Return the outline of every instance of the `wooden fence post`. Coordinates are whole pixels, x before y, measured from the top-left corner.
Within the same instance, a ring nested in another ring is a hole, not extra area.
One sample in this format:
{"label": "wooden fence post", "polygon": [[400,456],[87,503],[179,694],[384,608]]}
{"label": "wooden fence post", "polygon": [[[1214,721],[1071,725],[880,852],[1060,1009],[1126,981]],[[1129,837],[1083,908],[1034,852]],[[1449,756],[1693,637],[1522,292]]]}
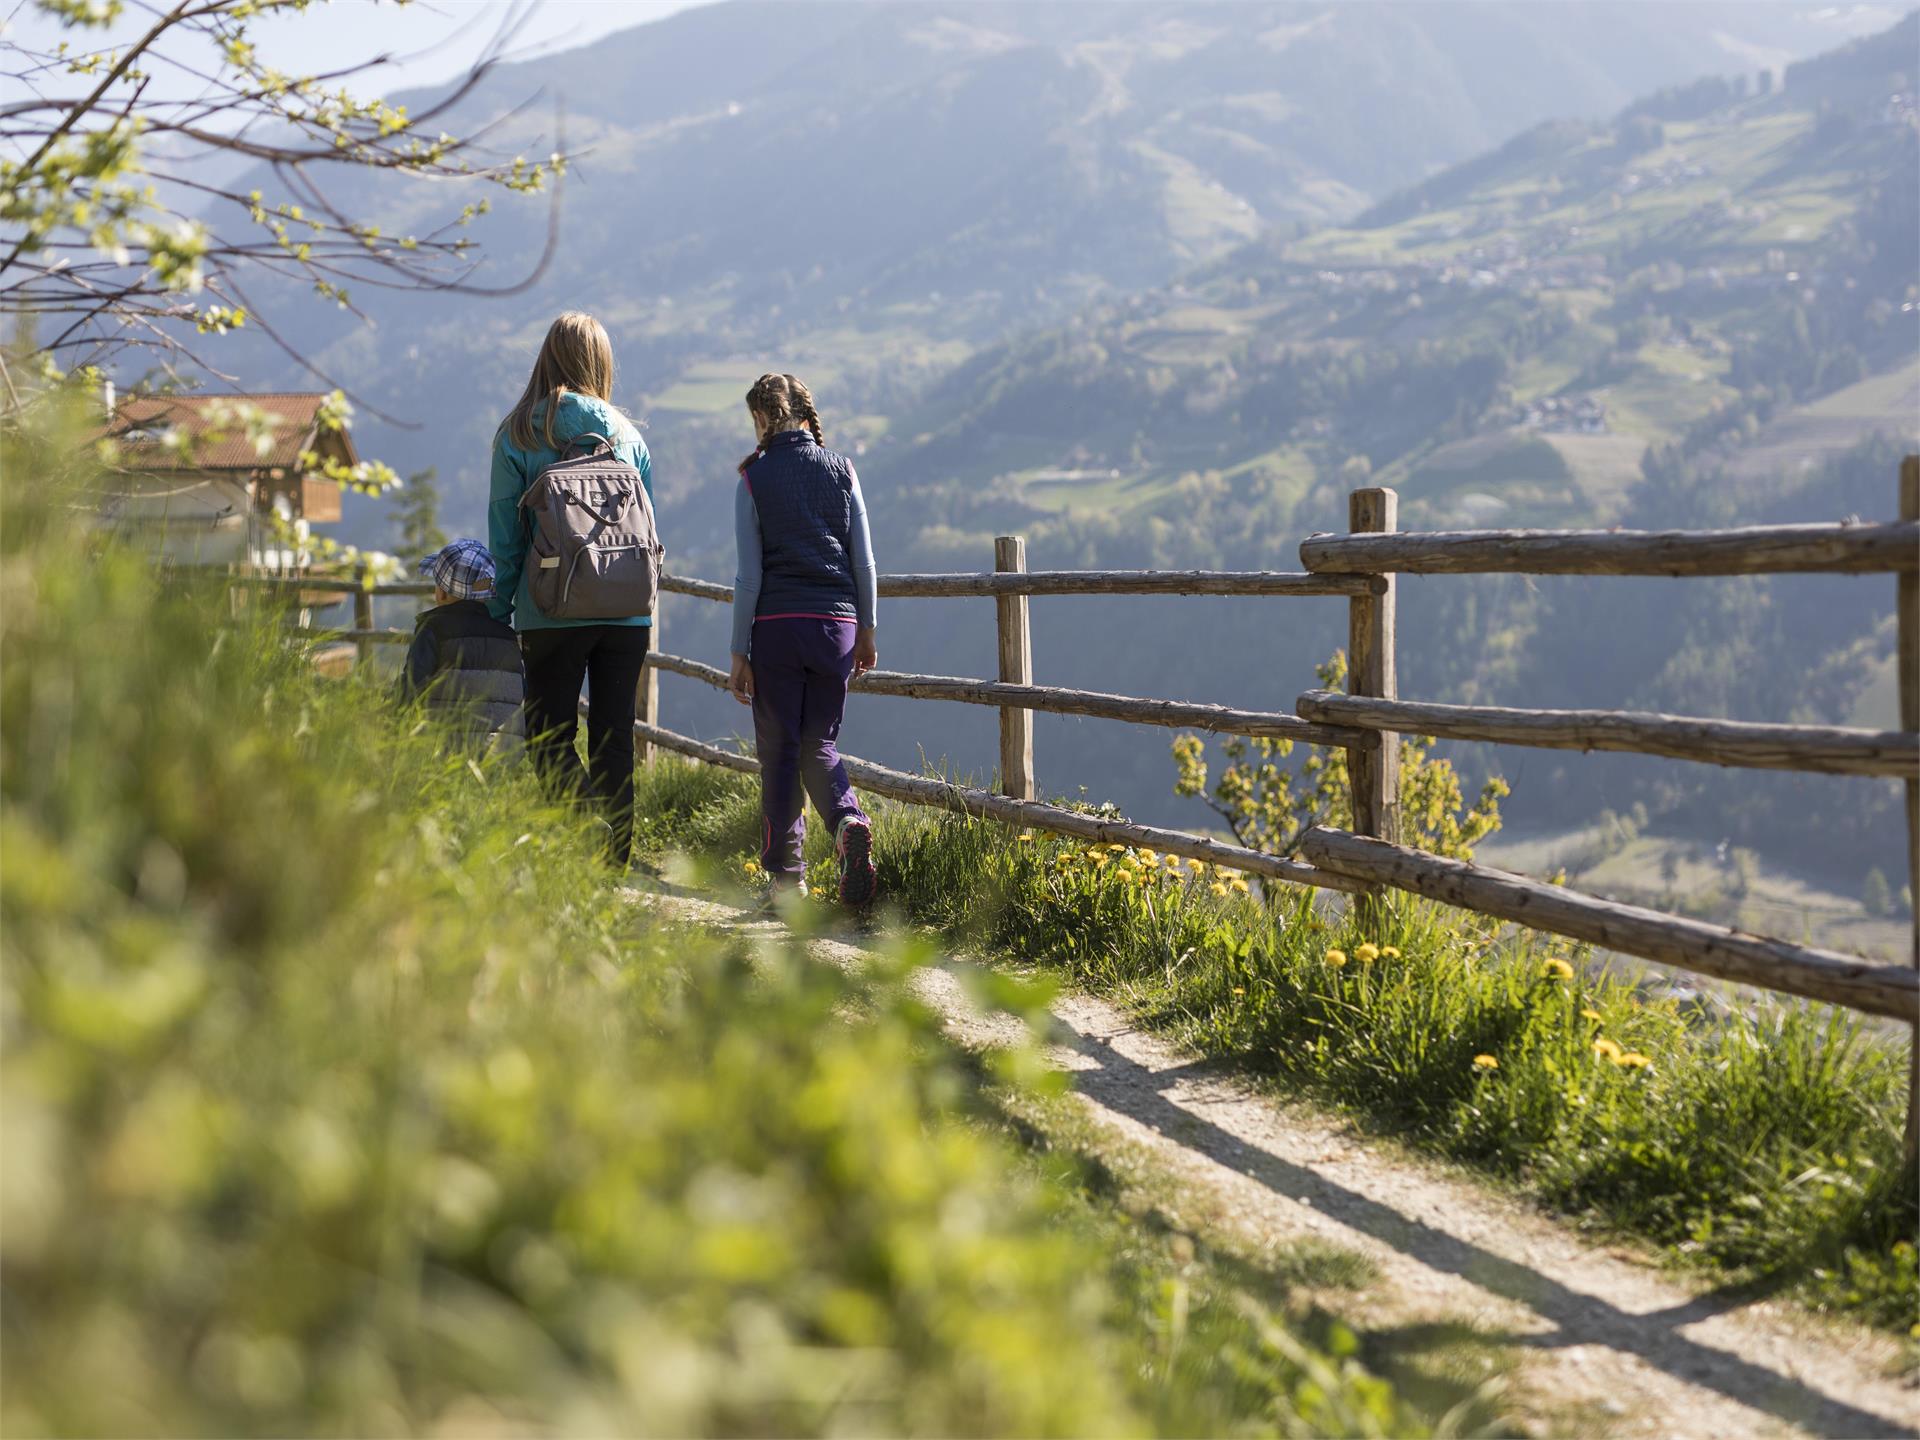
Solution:
{"label": "wooden fence post", "polygon": [[[1352,597],[1349,603],[1348,687],[1350,695],[1397,699],[1395,652],[1396,577],[1389,573],[1384,594]],[[1380,732],[1378,749],[1349,748],[1347,754],[1352,797],[1353,832],[1398,844],[1400,831],[1399,798],[1399,738],[1395,732]],[[1397,527],[1397,491],[1376,486],[1349,493],[1350,531],[1356,533],[1393,532]]]}
{"label": "wooden fence post", "polygon": [[365,667],[370,663],[373,643],[371,636],[374,628],[374,598],[372,592],[364,584],[353,591],[354,623],[357,667]]}
{"label": "wooden fence post", "polygon": [[[1033,711],[1006,705],[1000,709],[1000,768],[1003,793],[1018,800],[1036,799],[1033,750]],[[1032,661],[1028,596],[1004,594],[996,596],[998,640],[998,670],[1001,683],[1032,685]],[[997,573],[1025,573],[1024,537],[1004,536],[995,538],[995,568]]]}
{"label": "wooden fence post", "polygon": [[[644,666],[639,682],[636,707],[639,720],[646,725],[657,727],[660,723],[659,696],[659,671],[651,664]],[[664,604],[664,591],[657,591],[652,615],[648,650],[650,656],[662,653],[662,612]],[[638,764],[649,767],[655,759],[656,750],[652,742],[642,740],[637,753]]]}
{"label": "wooden fence post", "polygon": [[[1897,572],[1897,664],[1901,728],[1909,731],[1920,730],[1920,570],[1907,568]],[[1912,931],[1911,964],[1920,969],[1920,782],[1910,779],[1905,782],[1908,855],[1908,890]],[[1905,1159],[1910,1172],[1920,1157],[1920,1026],[1916,1027],[1910,1048],[1909,1108],[1905,1136]],[[1899,479],[1899,513],[1901,520],[1920,520],[1920,455],[1908,455],[1902,461]]]}

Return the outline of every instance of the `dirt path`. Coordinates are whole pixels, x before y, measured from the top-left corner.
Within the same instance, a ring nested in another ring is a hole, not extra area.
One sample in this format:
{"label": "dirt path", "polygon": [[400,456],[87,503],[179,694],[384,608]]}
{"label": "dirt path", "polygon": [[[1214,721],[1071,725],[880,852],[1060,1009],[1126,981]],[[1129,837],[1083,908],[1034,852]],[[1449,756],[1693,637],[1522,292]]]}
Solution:
{"label": "dirt path", "polygon": [[[1351,1309],[1361,1325],[1461,1323],[1504,1338],[1516,1357],[1511,1397],[1519,1417],[1536,1430],[1631,1436],[1914,1436],[1920,1426],[1920,1392],[1892,1374],[1899,1347],[1890,1338],[1819,1322],[1792,1307],[1727,1291],[1691,1289],[1622,1248],[1597,1248],[1561,1223],[1436,1166],[1370,1146],[1322,1114],[1276,1103],[1227,1071],[1138,1028],[1116,1007],[1083,994],[1058,999],[1052,1058],[1070,1074],[1093,1127],[1142,1152],[1178,1187],[1179,1224],[1229,1238],[1254,1255],[1309,1237],[1348,1248],[1373,1260],[1381,1277]],[[963,1046],[984,1048],[1018,1039],[1017,1021],[977,1013],[959,977],[972,962],[951,960],[916,974],[913,985]],[[749,934],[780,935],[780,926],[701,899],[634,894],[668,916]],[[861,950],[835,940],[814,940],[816,957],[851,969],[864,963]]]}

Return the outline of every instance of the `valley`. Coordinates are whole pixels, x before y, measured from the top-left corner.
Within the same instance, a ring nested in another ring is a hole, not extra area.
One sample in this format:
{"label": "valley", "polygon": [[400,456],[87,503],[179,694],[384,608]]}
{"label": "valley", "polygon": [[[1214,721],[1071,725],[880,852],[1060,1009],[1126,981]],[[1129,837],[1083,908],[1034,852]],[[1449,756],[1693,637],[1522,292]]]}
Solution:
{"label": "valley", "polygon": [[[509,394],[546,315],[572,304],[600,310],[620,337],[619,397],[646,425],[675,570],[730,579],[732,469],[745,447],[738,397],[768,367],[803,374],[821,397],[830,437],[860,465],[886,570],[985,569],[995,534],[1025,534],[1034,567],[1294,568],[1300,538],[1344,525],[1346,491],[1365,482],[1399,489],[1403,527],[1730,524],[1888,514],[1897,451],[1920,435],[1920,183],[1913,97],[1920,19],[1849,11],[1858,38],[1731,74],[1697,45],[1699,11],[1664,6],[1658,36],[1623,28],[1632,63],[1554,8],[1481,6],[1480,56],[1523,55],[1544,88],[1480,113],[1470,84],[1413,86],[1386,103],[1384,58],[1424,34],[1426,76],[1448,73],[1429,9],[1172,6],[771,11],[725,105],[698,104],[693,59],[657,94],[584,98],[567,123],[586,147],[562,213],[571,262],[510,303],[451,318],[419,299],[401,365],[380,331],[317,335],[326,367],[440,420],[425,432],[365,424],[367,443],[405,470],[435,466],[449,523],[471,526],[493,412],[470,397]],[[1439,700],[1639,706],[1693,714],[1869,723],[1890,704],[1888,598],[1842,580],[1513,586],[1491,577],[1417,587],[1403,690]],[[1034,607],[1042,679],[1126,692],[1284,708],[1345,633],[1332,608],[1300,603],[1051,602]],[[1688,835],[1729,795],[1722,777],[1659,763],[1562,765],[1461,749],[1468,773],[1526,774],[1510,805],[1516,824],[1566,829],[1637,801]],[[1800,848],[1810,806],[1826,885],[1854,886],[1899,834],[1885,786],[1743,781],[1738,842],[1782,864]],[[1098,723],[1041,722],[1043,779],[1147,815],[1178,815],[1162,742]],[[991,628],[959,601],[889,605],[883,653],[922,673],[990,674]],[[906,731],[874,700],[873,759],[985,766],[993,718],[934,707]],[[764,13],[724,4],[616,40],[675,69]],[[669,618],[674,649],[711,660],[725,649],[721,615],[693,603]],[[726,735],[741,722],[724,698],[672,689],[678,724]],[[485,219],[503,261],[534,247],[532,211]],[[630,185],[659,206],[658,223],[622,228],[602,196]],[[386,508],[366,501],[348,511],[359,538],[380,539]],[[1578,45],[1615,68],[1569,78]],[[500,77],[529,83],[566,67],[557,59]],[[778,195],[774,226],[733,222]],[[1793,7],[1743,7],[1785,25]],[[813,58],[776,64],[762,45]]]}

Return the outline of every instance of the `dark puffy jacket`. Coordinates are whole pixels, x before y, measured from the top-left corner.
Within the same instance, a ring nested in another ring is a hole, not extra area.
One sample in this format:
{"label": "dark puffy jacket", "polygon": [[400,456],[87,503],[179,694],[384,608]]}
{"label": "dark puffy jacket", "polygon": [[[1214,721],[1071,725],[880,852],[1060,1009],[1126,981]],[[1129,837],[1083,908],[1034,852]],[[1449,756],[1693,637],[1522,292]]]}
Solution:
{"label": "dark puffy jacket", "polygon": [[804,431],[787,431],[768,438],[759,457],[743,472],[757,511],[761,538],[762,578],[757,608],[758,616],[806,615],[856,618],[856,592],[851,538],[855,484],[853,468],[846,458],[815,443]]}
{"label": "dark puffy jacket", "polygon": [[448,719],[466,741],[481,749],[495,737],[517,742],[524,739],[524,670],[514,629],[491,616],[484,601],[462,600],[428,609],[419,616],[399,688],[404,699],[423,695],[429,710]]}

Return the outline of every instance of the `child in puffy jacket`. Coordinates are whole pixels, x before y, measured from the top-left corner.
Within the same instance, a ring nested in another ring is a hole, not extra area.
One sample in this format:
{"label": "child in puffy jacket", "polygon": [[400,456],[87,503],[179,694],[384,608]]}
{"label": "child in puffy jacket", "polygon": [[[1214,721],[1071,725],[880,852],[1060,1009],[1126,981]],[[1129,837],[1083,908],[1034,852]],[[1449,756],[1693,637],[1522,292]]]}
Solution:
{"label": "child in puffy jacket", "polygon": [[804,892],[802,849],[805,831],[803,789],[834,834],[840,900],[856,909],[870,904],[877,889],[870,822],[855,798],[836,747],[850,678],[876,665],[876,576],[865,506],[854,467],[847,458],[825,447],[810,391],[793,375],[767,374],[758,379],[745,397],[759,445],[741,466],[735,506],[738,567],[735,585],[730,688],[736,699],[752,706],[761,776],[763,835],[760,859],[775,896],[788,889]]}
{"label": "child in puffy jacket", "polygon": [[419,570],[435,584],[435,604],[419,615],[398,689],[403,700],[422,698],[429,712],[449,721],[466,745],[476,750],[519,749],[525,734],[523,710],[526,689],[520,649],[513,629],[489,614],[496,570],[489,550],[477,540],[460,538],[422,560]]}

